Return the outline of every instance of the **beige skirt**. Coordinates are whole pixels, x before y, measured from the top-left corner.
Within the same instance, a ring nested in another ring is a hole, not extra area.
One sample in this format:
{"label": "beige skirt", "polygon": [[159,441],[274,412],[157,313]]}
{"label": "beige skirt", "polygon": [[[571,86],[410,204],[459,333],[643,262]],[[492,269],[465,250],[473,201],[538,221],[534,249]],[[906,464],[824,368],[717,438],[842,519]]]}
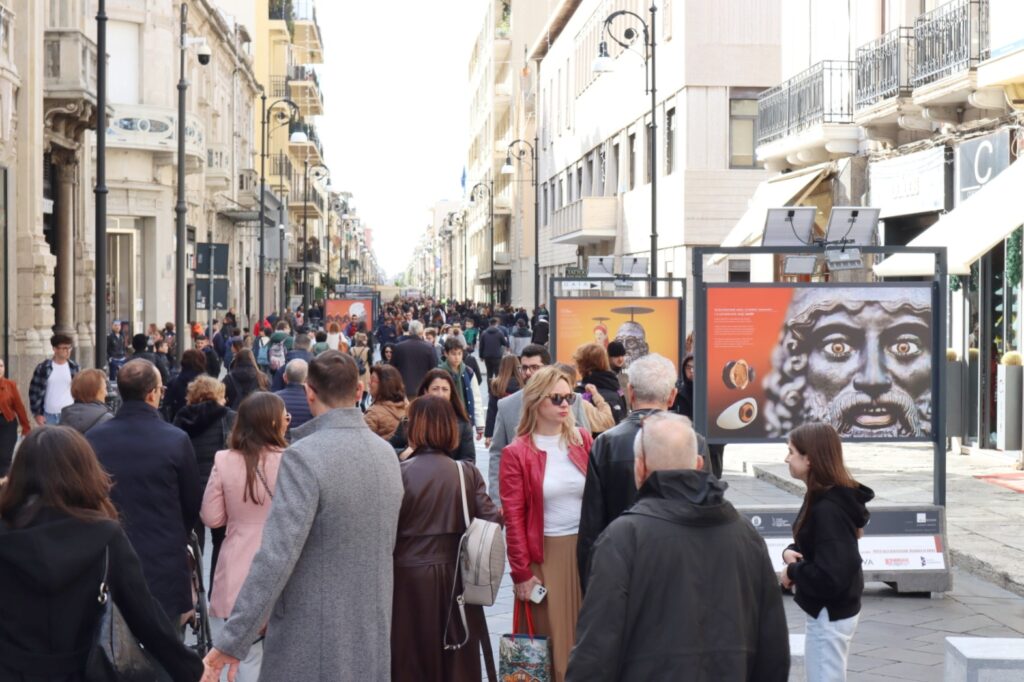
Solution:
{"label": "beige skirt", "polygon": [[[543,565],[531,564],[531,569],[549,591],[540,606],[530,602],[536,634],[546,635],[550,638],[555,682],[564,682],[570,652],[575,642],[576,626],[582,599],[576,555],[577,535],[556,537],[545,536],[543,541],[544,561]],[[525,632],[525,623],[521,623],[520,631]]]}

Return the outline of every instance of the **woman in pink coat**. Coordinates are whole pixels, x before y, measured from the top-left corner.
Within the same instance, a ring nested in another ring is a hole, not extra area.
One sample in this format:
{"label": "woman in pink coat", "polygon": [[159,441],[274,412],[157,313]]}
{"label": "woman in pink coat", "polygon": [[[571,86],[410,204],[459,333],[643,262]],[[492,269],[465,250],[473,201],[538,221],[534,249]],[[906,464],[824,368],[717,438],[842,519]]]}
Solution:
{"label": "woman in pink coat", "polygon": [[[221,548],[213,582],[217,588],[211,592],[210,611],[215,636],[230,615],[253,560],[260,547],[263,527],[269,513],[282,453],[286,445],[285,435],[290,419],[282,399],[273,393],[257,392],[246,398],[240,405],[234,427],[229,438],[230,449],[217,452],[201,508],[201,518],[206,526],[212,528],[227,526],[227,534]],[[262,660],[262,644],[258,643],[250,649],[249,656],[242,662],[236,682],[254,681],[258,678]]]}

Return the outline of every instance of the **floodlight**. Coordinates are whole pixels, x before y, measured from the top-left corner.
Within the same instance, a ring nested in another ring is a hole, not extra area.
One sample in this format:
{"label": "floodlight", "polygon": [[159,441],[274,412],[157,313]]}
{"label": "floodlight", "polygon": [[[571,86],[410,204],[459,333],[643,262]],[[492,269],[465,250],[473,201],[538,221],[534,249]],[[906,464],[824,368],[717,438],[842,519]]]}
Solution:
{"label": "floodlight", "polygon": [[622,257],[622,266],[620,275],[625,276],[646,277],[648,273],[649,261],[649,257]]}
{"label": "floodlight", "polygon": [[784,260],[783,271],[785,275],[812,275],[816,271],[817,265],[817,256],[813,255],[787,255]]}
{"label": "floodlight", "polygon": [[830,214],[826,230],[826,242],[833,243],[866,245],[874,244],[879,217],[880,209],[868,207],[833,207]]}
{"label": "floodlight", "polygon": [[832,248],[826,249],[826,259],[830,270],[834,271],[862,269],[864,266],[860,250],[856,248],[851,247],[849,248]]}
{"label": "floodlight", "polygon": [[813,244],[813,231],[816,207],[789,207],[767,209],[765,225],[762,240],[762,246],[779,247],[809,246]]}
{"label": "floodlight", "polygon": [[614,277],[614,256],[590,256],[588,259],[587,276],[591,278],[609,278]]}

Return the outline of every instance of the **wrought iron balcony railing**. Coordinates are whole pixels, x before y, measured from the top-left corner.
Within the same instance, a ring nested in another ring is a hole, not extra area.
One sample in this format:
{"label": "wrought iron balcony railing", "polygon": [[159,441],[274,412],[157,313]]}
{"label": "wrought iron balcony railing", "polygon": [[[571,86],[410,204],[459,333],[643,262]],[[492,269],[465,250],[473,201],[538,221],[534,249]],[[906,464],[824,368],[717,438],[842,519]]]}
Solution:
{"label": "wrought iron balcony railing", "polygon": [[915,59],[914,44],[914,30],[910,27],[899,27],[860,47],[857,51],[855,100],[857,109],[867,108],[883,101],[902,96],[909,96],[912,88],[910,79]]}
{"label": "wrought iron balcony railing", "polygon": [[953,0],[917,18],[914,23],[915,55],[911,83],[915,89],[943,78],[975,68],[979,62],[987,58],[989,51],[989,0]]}
{"label": "wrought iron balcony railing", "polygon": [[855,62],[826,60],[818,63],[775,87],[760,93],[758,100],[758,144],[762,145],[799,132],[813,125],[819,124],[852,123],[853,105],[853,86],[856,66]]}

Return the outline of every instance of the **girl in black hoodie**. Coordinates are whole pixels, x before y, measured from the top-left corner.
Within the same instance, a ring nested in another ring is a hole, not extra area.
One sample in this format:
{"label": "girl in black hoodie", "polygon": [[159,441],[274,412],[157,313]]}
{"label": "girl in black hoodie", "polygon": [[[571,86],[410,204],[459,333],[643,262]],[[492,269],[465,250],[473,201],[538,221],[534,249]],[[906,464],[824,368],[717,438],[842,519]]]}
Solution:
{"label": "girl in black hoodie", "polygon": [[805,649],[806,678],[809,682],[845,680],[849,646],[858,621],[864,584],[858,541],[870,516],[865,504],[874,497],[873,491],[855,481],[844,466],[841,440],[830,424],[811,422],[798,427],[789,434],[789,452],[786,458],[792,476],[805,482],[808,490],[794,526],[794,542],[782,554],[787,565],[780,575],[781,586],[794,589],[796,603],[807,613]]}
{"label": "girl in black hoodie", "polygon": [[616,374],[611,371],[607,350],[601,345],[596,343],[591,343],[579,347],[573,357],[577,371],[582,378],[575,388],[575,392],[583,394],[584,398],[593,403],[586,388],[587,384],[596,387],[601,396],[610,406],[615,424],[617,424],[629,414],[628,406]]}

